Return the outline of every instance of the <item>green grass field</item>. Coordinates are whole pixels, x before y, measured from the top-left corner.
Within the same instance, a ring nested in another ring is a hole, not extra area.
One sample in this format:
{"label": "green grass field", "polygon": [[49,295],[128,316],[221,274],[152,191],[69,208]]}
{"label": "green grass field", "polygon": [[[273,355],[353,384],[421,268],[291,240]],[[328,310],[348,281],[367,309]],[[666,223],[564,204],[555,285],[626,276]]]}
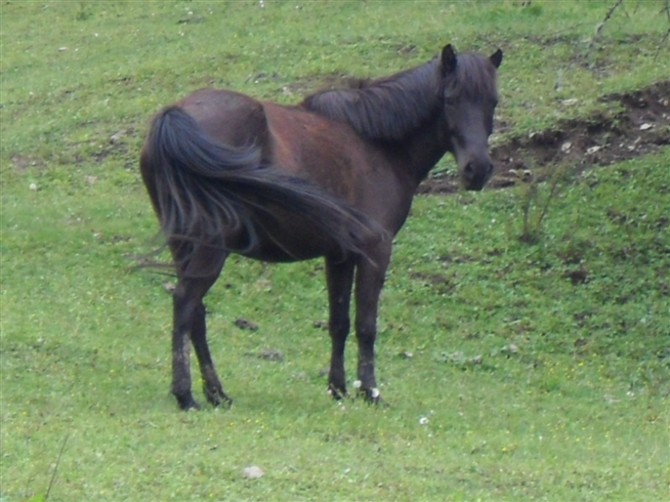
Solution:
{"label": "green grass field", "polygon": [[[169,393],[171,301],[165,290],[172,277],[134,268],[134,257],[152,249],[157,227],[136,166],[148,119],[156,110],[203,86],[230,87],[260,98],[287,103],[347,75],[380,76],[423,63],[450,41],[460,50],[506,51],[501,70],[497,144],[551,127],[565,119],[589,116],[612,105],[600,97],[642,88],[670,77],[665,1],[624,1],[598,31],[614,1],[318,2],[259,2],[3,2],[0,6],[1,270],[0,502],[80,500],[408,500],[579,500],[658,501],[670,492],[670,148],[622,163],[575,173],[562,182],[531,244],[522,242],[524,203],[537,212],[550,190],[540,183],[537,198],[523,185],[509,189],[417,198],[409,221],[398,237],[381,307],[378,374],[387,406],[373,407],[354,399],[335,405],[325,393],[330,340],[322,327],[327,313],[322,261],[274,266],[233,257],[208,298],[210,342],[223,382],[235,401],[233,408],[181,413]],[[248,466],[260,466],[265,476],[250,480],[243,473]],[[239,317],[257,324],[257,332],[234,326]],[[356,344],[349,344],[348,360],[352,376]],[[263,355],[281,353],[279,362]]]}

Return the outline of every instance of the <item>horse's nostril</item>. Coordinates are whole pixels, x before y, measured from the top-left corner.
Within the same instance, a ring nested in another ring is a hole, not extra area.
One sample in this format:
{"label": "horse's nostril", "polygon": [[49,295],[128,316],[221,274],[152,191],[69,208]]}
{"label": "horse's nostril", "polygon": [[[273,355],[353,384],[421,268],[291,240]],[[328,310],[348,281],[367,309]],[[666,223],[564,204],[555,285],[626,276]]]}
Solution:
{"label": "horse's nostril", "polygon": [[483,163],[479,165],[472,162],[468,162],[463,169],[463,174],[465,178],[471,180],[477,178],[487,178],[493,172],[494,168],[493,163]]}

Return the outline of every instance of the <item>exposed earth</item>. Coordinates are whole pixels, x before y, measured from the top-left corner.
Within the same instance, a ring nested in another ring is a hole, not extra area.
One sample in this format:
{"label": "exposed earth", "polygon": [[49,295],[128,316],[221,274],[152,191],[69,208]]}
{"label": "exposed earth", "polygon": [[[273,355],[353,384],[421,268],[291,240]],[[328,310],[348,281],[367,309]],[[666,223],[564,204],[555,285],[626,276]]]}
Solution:
{"label": "exposed earth", "polygon": [[[603,113],[582,119],[559,122],[554,128],[534,133],[524,138],[516,138],[492,148],[491,153],[495,167],[495,174],[488,186],[495,188],[510,186],[528,178],[541,179],[547,176],[547,168],[551,166],[569,166],[579,171],[595,166],[604,166],[653,152],[665,145],[670,145],[670,79],[655,84],[647,88],[630,93],[609,95],[600,99],[604,102],[611,103],[611,111],[608,115]],[[424,180],[417,193],[452,193],[459,189],[458,177],[444,173]]]}

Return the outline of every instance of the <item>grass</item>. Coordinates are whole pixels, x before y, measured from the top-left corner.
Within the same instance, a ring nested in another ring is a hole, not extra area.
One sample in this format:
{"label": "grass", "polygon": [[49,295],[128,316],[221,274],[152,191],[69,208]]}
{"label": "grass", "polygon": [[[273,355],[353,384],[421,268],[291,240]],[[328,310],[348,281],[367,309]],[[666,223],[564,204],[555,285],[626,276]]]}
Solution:
{"label": "grass", "polygon": [[[388,407],[372,408],[356,400],[333,405],[324,393],[329,341],[321,326],[327,313],[321,261],[274,267],[234,257],[208,298],[211,349],[234,403],[233,409],[180,414],[168,391],[170,300],[163,287],[171,278],[132,270],[132,256],[148,249],[157,228],[135,166],[146,122],[156,109],[203,85],[228,86],[261,97],[290,102],[340,74],[383,75],[426,61],[450,40],[458,49],[505,50],[501,76],[500,142],[603,107],[600,95],[643,87],[669,75],[668,59],[654,57],[668,24],[660,14],[662,2],[626,2],[597,35],[595,29],[613,2],[534,2],[527,8],[512,2],[423,3],[327,2],[204,3],[194,2],[16,2],[1,5],[1,274],[0,501],[44,500],[57,463],[59,467],[47,500],[661,500],[670,489],[670,343],[670,238],[667,233],[670,150],[574,177],[556,193],[531,245],[522,243],[524,189],[418,197],[407,225],[398,237],[380,317],[379,377]],[[244,467],[259,465],[266,475],[256,480],[243,478]],[[269,361],[258,356],[267,349],[283,353],[283,362]],[[237,317],[257,323],[257,332],[234,327]],[[562,106],[561,101],[578,96],[580,106]],[[353,345],[348,351],[350,372],[356,355]]]}

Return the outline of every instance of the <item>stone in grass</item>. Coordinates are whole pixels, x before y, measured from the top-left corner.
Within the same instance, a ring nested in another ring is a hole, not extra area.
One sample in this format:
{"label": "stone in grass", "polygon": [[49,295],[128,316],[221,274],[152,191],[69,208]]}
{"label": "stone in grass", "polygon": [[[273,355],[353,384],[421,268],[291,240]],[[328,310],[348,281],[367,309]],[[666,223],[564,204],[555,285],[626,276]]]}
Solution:
{"label": "stone in grass", "polygon": [[259,358],[267,361],[276,362],[283,362],[284,358],[284,354],[281,351],[272,349],[267,349],[259,352],[258,355]]}
{"label": "stone in grass", "polygon": [[235,320],[234,325],[240,329],[244,330],[253,331],[258,331],[259,327],[256,323],[253,322],[243,318],[239,318]]}
{"label": "stone in grass", "polygon": [[254,465],[253,466],[249,466],[244,469],[243,474],[244,478],[249,479],[258,479],[264,476],[265,472],[259,467]]}
{"label": "stone in grass", "polygon": [[442,358],[443,362],[464,368],[469,367],[481,366],[483,363],[483,356],[481,355],[471,356],[473,357],[467,356],[461,351],[459,351],[452,353],[443,353]]}

